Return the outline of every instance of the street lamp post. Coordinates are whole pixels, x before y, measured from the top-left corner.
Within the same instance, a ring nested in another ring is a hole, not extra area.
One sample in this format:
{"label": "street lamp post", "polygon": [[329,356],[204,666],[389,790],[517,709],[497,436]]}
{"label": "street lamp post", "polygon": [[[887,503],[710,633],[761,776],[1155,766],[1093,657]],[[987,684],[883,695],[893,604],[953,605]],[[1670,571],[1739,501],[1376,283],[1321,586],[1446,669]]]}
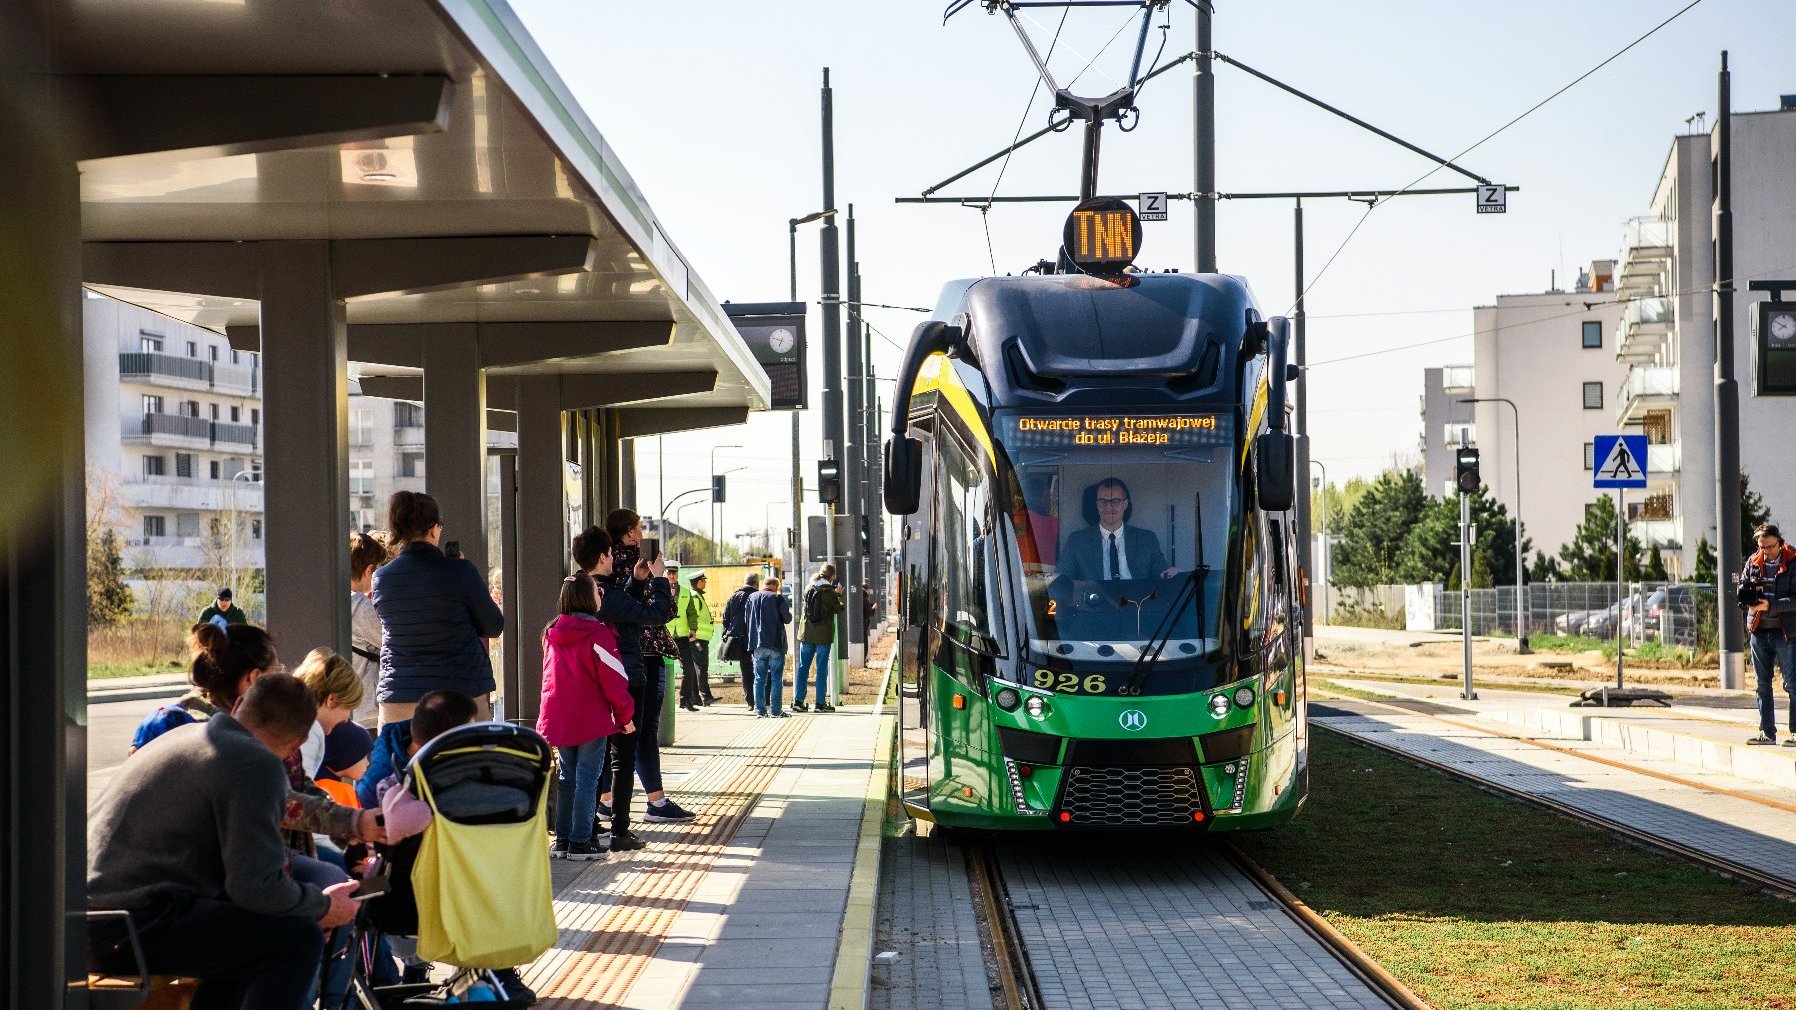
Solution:
{"label": "street lamp post", "polygon": [[721,528],[721,500],[716,493],[718,476],[715,466],[715,453],[721,449],[744,449],[741,445],[712,446],[709,455],[709,465],[712,489],[712,508],[711,537],[712,547],[710,564],[717,564],[717,553]]}
{"label": "street lamp post", "polygon": [[[685,510],[696,505],[705,503],[701,501],[695,500],[684,504],[675,509],[676,524],[682,528],[686,528],[683,522],[680,518]],[[683,564],[686,560],[683,556],[675,560]]]}
{"label": "street lamp post", "polygon": [[1531,653],[1528,642],[1527,614],[1528,610],[1525,599],[1523,540],[1521,513],[1520,475],[1519,410],[1513,400],[1503,397],[1461,398],[1460,403],[1500,402],[1508,405],[1512,412],[1514,425],[1513,454],[1515,458],[1515,563],[1516,623],[1518,654],[1527,655]]}
{"label": "street lamp post", "polygon": [[770,512],[773,507],[787,505],[791,503],[783,501],[772,501],[764,503],[764,517],[765,553],[770,555],[773,553],[771,543],[771,523]]}
{"label": "street lamp post", "polygon": [[1326,498],[1328,482],[1326,467],[1322,461],[1313,459],[1309,462],[1323,472],[1318,485],[1321,497],[1322,517],[1320,534],[1321,544],[1320,556],[1322,573],[1322,586],[1320,611],[1325,623],[1328,623],[1327,598],[1328,584],[1332,576],[1332,559],[1328,545],[1328,519]]}
{"label": "street lamp post", "polygon": [[229,496],[230,508],[230,584],[234,593],[237,589],[238,577],[238,534],[237,479],[246,478],[249,482],[260,483],[260,471],[244,469],[232,475],[230,479],[230,492]]}

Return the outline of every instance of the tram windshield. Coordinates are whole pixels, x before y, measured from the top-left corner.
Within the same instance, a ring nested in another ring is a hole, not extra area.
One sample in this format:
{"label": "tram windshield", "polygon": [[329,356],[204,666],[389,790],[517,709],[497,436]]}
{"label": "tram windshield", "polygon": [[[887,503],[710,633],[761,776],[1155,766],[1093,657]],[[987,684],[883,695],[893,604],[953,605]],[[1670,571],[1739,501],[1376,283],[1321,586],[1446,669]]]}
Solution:
{"label": "tram windshield", "polygon": [[994,421],[1011,468],[1008,501],[997,510],[1010,527],[1025,597],[1026,641],[1039,662],[1067,661],[1135,667],[1146,652],[1154,665],[1184,666],[1219,649],[1222,586],[1234,493],[1235,447],[1232,411],[1210,413],[1092,412],[1053,415],[1002,411]]}

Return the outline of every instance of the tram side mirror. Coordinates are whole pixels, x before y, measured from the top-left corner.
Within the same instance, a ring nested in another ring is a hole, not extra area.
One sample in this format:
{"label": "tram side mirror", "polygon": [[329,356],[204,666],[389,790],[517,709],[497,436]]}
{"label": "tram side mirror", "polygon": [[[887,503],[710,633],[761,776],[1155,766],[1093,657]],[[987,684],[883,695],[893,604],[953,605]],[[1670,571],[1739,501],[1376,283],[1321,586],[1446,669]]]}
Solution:
{"label": "tram side mirror", "polygon": [[921,485],[923,454],[921,441],[910,436],[895,435],[886,442],[884,453],[884,478],[883,495],[887,511],[895,515],[909,515],[917,512]]}
{"label": "tram side mirror", "polygon": [[1295,499],[1294,468],[1294,437],[1283,431],[1267,431],[1255,438],[1256,484],[1258,502],[1262,510],[1270,512],[1288,511],[1293,507]]}

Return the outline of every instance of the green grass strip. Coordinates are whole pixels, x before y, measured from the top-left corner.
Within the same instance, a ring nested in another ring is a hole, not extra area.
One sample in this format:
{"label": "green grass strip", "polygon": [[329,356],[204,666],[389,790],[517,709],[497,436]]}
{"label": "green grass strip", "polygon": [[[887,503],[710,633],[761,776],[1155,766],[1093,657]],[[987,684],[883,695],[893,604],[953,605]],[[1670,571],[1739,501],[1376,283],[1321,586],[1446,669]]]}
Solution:
{"label": "green grass strip", "polygon": [[1486,1007],[1595,1010],[1627,1008],[1796,1008],[1796,906],[1682,861],[1639,848],[1609,834],[1386,757],[1325,730],[1312,734],[1310,796],[1300,816],[1286,828],[1241,838],[1243,849],[1374,959],[1437,1008]]}

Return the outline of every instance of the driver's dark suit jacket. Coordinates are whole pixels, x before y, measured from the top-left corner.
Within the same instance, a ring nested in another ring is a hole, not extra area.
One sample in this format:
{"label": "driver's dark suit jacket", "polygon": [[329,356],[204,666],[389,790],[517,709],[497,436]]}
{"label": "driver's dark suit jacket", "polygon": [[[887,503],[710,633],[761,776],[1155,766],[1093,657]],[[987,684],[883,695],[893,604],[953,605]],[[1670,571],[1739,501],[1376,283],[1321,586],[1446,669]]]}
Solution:
{"label": "driver's dark suit jacket", "polygon": [[[1070,579],[1096,581],[1104,579],[1105,568],[1102,553],[1106,547],[1106,537],[1099,527],[1093,526],[1070,533],[1059,555],[1057,569],[1059,574]],[[1155,534],[1143,527],[1125,524],[1120,548],[1132,579],[1157,579],[1169,567]]]}

